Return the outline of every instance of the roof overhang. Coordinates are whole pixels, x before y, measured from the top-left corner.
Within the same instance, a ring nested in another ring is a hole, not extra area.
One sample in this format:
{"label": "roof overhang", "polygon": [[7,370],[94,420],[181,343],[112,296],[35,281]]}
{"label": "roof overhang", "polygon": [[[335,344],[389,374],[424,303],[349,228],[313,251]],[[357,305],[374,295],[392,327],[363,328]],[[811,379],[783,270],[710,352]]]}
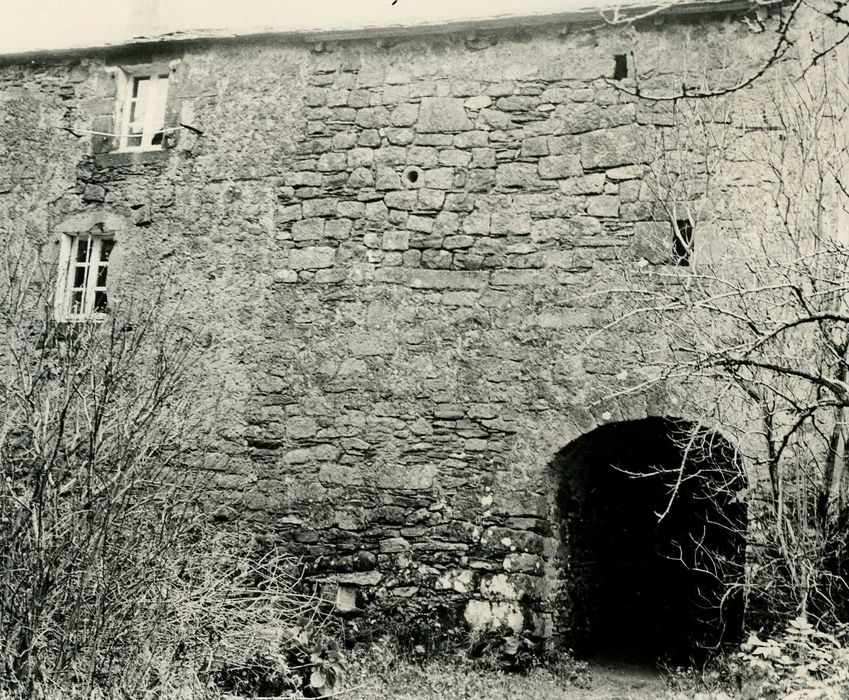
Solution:
{"label": "roof overhang", "polygon": [[406,37],[433,34],[464,33],[491,30],[517,29],[550,25],[577,26],[613,26],[666,18],[683,18],[697,16],[722,15],[783,4],[784,0],[674,0],[665,3],[627,2],[608,2],[599,1],[565,11],[530,14],[506,14],[494,16],[410,24],[376,24],[353,27],[309,27],[290,29],[259,27],[245,31],[209,30],[177,31],[154,36],[140,36],[127,41],[88,46],[0,54],[0,65],[65,57],[79,57],[96,54],[110,54],[135,50],[151,50],[161,46],[219,42],[228,43],[245,40],[270,40],[295,43],[307,43],[376,38]]}

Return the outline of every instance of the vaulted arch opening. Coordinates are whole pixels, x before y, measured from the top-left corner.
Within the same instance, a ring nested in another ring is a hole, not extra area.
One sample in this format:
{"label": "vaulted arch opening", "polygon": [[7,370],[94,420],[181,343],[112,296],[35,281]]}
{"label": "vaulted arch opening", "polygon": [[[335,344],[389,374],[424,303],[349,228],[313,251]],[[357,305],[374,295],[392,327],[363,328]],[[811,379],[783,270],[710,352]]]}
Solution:
{"label": "vaulted arch opening", "polygon": [[746,509],[736,496],[746,483],[734,447],[717,433],[674,418],[649,418],[604,425],[569,444],[557,454],[554,465],[559,484],[557,495],[563,551],[563,562],[560,614],[566,643],[581,657],[599,656],[632,661],[667,660],[677,664],[701,658],[722,643],[736,641],[741,634],[743,621],[742,579],[744,574]]}

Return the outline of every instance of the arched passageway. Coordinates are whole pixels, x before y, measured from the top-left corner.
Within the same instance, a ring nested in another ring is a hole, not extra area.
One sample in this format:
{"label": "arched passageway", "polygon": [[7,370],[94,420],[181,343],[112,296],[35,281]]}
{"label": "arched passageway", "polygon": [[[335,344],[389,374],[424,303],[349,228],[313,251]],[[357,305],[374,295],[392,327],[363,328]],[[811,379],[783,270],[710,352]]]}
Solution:
{"label": "arched passageway", "polygon": [[746,483],[732,445],[718,434],[675,419],[649,418],[605,425],[572,442],[557,454],[554,465],[559,483],[557,497],[565,559],[561,617],[568,643],[579,656],[601,656],[636,661],[668,660],[680,664],[700,657],[717,644],[737,640],[742,630],[743,592],[732,584],[742,582],[745,552],[746,509],[734,496]]}

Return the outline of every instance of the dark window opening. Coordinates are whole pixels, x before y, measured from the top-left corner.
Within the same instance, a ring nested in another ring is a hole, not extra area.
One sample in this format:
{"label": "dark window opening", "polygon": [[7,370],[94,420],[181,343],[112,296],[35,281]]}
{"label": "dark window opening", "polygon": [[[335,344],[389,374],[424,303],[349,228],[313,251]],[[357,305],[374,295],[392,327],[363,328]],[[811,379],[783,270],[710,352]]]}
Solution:
{"label": "dark window opening", "polygon": [[693,238],[693,225],[691,219],[683,219],[675,221],[675,227],[673,233],[674,264],[680,266],[690,266],[694,243]]}
{"label": "dark window opening", "polygon": [[613,79],[616,80],[621,80],[628,77],[627,54],[618,54],[614,56],[615,63]]}

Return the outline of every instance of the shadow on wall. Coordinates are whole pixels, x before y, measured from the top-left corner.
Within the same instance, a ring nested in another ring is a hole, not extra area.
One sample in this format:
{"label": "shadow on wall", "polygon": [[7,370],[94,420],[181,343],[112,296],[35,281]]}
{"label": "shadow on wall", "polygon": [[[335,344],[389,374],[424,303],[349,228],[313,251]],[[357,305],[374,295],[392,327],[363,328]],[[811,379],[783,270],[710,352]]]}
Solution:
{"label": "shadow on wall", "polygon": [[733,497],[747,483],[732,445],[718,434],[678,419],[649,418],[604,425],[569,444],[557,454],[554,464],[559,485],[557,499],[561,519],[560,532],[566,554],[560,628],[568,630],[566,641],[579,657],[596,656],[643,662],[663,660],[678,664],[703,658],[719,644],[737,641],[743,630],[743,590],[733,585],[744,581],[746,508]]}

